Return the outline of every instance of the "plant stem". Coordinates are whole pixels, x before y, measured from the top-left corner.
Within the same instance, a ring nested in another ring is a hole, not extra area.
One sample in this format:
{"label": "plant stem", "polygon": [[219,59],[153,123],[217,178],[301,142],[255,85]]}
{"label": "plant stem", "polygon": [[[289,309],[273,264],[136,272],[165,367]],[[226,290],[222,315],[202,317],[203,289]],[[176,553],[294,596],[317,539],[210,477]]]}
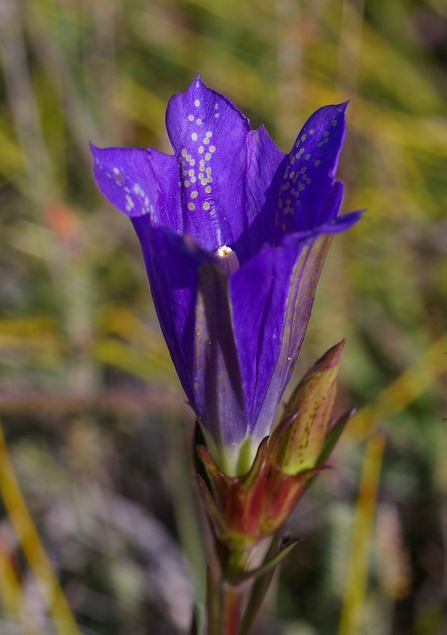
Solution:
{"label": "plant stem", "polygon": [[221,589],[221,601],[222,605],[221,620],[221,635],[238,635],[240,623],[243,588],[246,585],[233,585],[223,579]]}
{"label": "plant stem", "polygon": [[216,585],[209,571],[208,580],[208,635],[239,635],[240,624],[246,583],[232,584],[231,580],[236,576],[244,572],[249,560],[249,552],[242,550],[234,550],[226,553],[222,552],[223,557],[221,562],[223,573],[218,589],[216,589]]}

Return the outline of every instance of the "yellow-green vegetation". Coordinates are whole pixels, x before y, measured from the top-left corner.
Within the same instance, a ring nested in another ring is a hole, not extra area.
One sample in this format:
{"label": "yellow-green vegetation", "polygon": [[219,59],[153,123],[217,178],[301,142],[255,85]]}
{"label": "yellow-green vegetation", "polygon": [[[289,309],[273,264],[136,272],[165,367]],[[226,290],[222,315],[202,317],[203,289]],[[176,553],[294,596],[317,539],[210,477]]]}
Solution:
{"label": "yellow-green vegetation", "polygon": [[[164,125],[165,104],[172,93],[184,90],[197,72],[213,88],[229,96],[250,117],[254,127],[263,122],[282,149],[288,151],[305,117],[321,105],[350,100],[347,138],[339,172],[346,185],[345,211],[366,206],[365,218],[349,233],[335,239],[326,263],[306,341],[296,371],[295,382],[325,350],[345,337],[347,341],[340,371],[337,412],[355,405],[360,409],[345,432],[332,464],[308,493],[290,524],[291,535],[305,538],[284,565],[260,633],[284,635],[437,634],[443,629],[447,551],[447,334],[447,10],[443,0],[57,0],[4,0],[0,1],[0,413],[6,445],[0,437],[0,633],[179,634],[188,632],[194,588],[200,622],[204,587],[203,556],[197,536],[186,456],[191,446],[191,418],[158,327],[136,240],[128,221],[100,197],[93,183],[88,145],[151,146],[170,151]],[[179,552],[181,543],[191,577]]]}

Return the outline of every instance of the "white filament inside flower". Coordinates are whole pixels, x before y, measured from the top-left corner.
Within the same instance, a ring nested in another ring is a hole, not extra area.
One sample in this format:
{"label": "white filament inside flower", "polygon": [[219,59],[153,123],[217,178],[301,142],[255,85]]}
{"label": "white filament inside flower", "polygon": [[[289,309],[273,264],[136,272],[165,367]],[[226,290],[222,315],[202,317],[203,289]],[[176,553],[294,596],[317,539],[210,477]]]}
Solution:
{"label": "white filament inside flower", "polygon": [[229,274],[230,274],[238,270],[240,266],[239,261],[235,252],[228,246],[224,245],[225,246],[220,247],[215,251],[214,255],[219,259],[220,263],[227,272]]}

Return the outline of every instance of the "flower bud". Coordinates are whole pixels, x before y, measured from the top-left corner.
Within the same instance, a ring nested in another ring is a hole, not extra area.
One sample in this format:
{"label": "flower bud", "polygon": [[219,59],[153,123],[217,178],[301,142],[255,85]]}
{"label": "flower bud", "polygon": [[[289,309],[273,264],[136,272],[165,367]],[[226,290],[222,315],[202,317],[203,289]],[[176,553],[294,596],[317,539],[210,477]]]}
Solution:
{"label": "flower bud", "polygon": [[322,356],[306,374],[297,387],[286,405],[282,420],[269,437],[265,437],[258,447],[255,459],[249,471],[239,476],[230,476],[221,471],[208,449],[202,446],[197,447],[198,455],[204,465],[209,481],[209,487],[200,476],[196,475],[198,486],[218,540],[229,548],[247,549],[273,533],[283,524],[304,492],[309,482],[318,472],[326,467],[323,463],[332,449],[349,417],[349,413],[334,423],[331,429],[337,433],[328,436],[336,388],[336,379],[344,340]]}
{"label": "flower bud", "polygon": [[327,434],[336,392],[336,381],[341,355],[345,343],[344,339],[325,353],[306,374],[296,388],[285,407],[281,423],[291,419],[292,423],[282,437],[279,461],[281,472],[285,474],[296,474],[314,468]]}

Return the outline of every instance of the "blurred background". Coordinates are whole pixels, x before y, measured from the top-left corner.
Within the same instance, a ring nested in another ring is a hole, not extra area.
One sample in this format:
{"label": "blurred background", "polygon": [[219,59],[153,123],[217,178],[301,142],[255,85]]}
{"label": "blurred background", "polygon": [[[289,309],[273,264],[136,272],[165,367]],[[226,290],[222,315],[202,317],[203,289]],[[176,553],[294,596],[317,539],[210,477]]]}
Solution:
{"label": "blurred background", "polygon": [[346,336],[337,410],[359,407],[331,461],[334,469],[323,474],[295,511],[288,530],[304,540],[288,558],[275,582],[257,631],[266,635],[439,635],[447,633],[447,334],[447,2],[437,0],[0,0],[0,634],[5,635],[186,635],[191,620],[193,595],[198,598],[198,620],[204,595],[203,558],[188,480],[191,419],[157,324],[138,244],[129,221],[101,197],[92,181],[89,145],[152,146],[170,152],[164,124],[165,104],[172,93],[184,90],[199,71],[207,84],[230,97],[257,127],[262,121],[281,148],[287,152],[306,117],[319,106],[349,99],[349,131],[338,174],[346,186],[345,211],[366,206],[365,219],[345,235],[336,237],[327,260],[304,347],[292,383],[332,344]]}

